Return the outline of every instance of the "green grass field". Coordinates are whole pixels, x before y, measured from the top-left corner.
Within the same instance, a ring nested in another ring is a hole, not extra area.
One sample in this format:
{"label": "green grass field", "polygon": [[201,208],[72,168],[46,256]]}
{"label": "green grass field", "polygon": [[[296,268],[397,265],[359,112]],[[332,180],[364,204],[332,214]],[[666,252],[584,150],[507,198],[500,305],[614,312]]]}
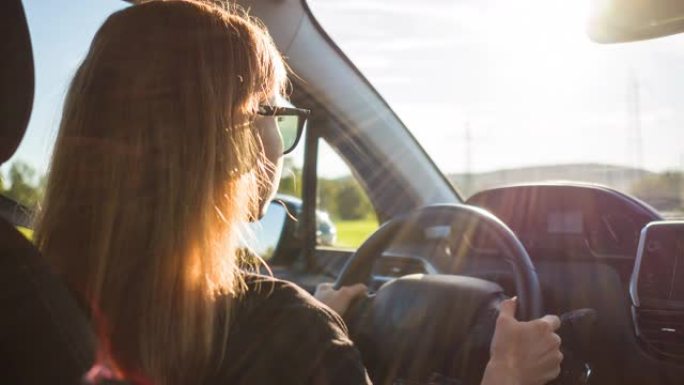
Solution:
{"label": "green grass field", "polygon": [[336,246],[354,248],[356,248],[363,243],[367,237],[371,235],[378,226],[378,221],[374,218],[369,219],[348,221],[334,221],[337,231],[337,241]]}

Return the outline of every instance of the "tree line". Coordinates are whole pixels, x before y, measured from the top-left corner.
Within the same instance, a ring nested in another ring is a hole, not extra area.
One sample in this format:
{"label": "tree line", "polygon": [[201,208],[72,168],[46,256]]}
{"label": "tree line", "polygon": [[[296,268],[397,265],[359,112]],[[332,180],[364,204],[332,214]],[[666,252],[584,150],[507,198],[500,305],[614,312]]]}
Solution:
{"label": "tree line", "polygon": [[[318,186],[318,208],[329,213],[333,219],[342,220],[354,220],[365,219],[373,215],[372,206],[363,189],[352,175],[343,177],[331,179],[319,179]],[[38,173],[35,168],[23,161],[14,161],[6,172],[0,176],[0,194],[10,198],[31,209],[35,209],[41,201],[44,195],[46,180],[46,176]],[[285,175],[282,180],[279,192],[301,198],[301,169],[293,167],[286,167]]]}
{"label": "tree line", "polygon": [[46,175],[40,175],[32,166],[22,161],[14,161],[10,166],[8,171],[4,175],[0,175],[0,194],[12,199],[31,209],[35,209],[41,201],[44,195],[46,182]]}
{"label": "tree line", "polygon": [[[337,178],[318,178],[317,191],[317,208],[328,213],[333,220],[359,220],[373,218],[374,212],[372,205],[363,188],[351,174]],[[284,194],[301,198],[301,192],[302,170],[290,162],[286,159],[283,176],[278,192]]]}
{"label": "tree line", "polygon": [[[325,211],[335,220],[358,220],[370,218],[374,215],[372,205],[362,187],[352,175],[337,178],[318,178],[318,209]],[[684,173],[677,171],[668,171],[649,175],[635,182],[628,192],[645,201],[662,211],[684,211]],[[40,174],[28,163],[21,161],[14,161],[6,172],[0,175],[0,194],[10,198],[22,204],[31,209],[35,209],[42,199],[45,192],[46,176]],[[286,162],[284,175],[281,181],[279,192],[301,198],[301,192],[302,170]]]}

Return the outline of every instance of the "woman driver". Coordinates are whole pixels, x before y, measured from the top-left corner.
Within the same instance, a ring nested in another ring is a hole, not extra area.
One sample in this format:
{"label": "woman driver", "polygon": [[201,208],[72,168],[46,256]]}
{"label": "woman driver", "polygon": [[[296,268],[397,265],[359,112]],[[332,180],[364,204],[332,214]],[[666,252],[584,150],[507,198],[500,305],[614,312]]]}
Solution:
{"label": "woman driver", "polygon": [[[286,87],[286,67],[265,29],[244,15],[202,1],[146,1],[112,14],[96,34],[89,52],[70,85],[52,161],[45,201],[38,222],[36,237],[39,247],[90,311],[99,341],[97,363],[118,377],[137,384],[174,385],[193,384],[369,384],[359,353],[349,339],[341,317],[292,284],[248,274],[249,262],[238,255],[242,224],[257,218],[277,188],[284,147],[273,112]],[[503,302],[483,384],[541,384],[557,376],[561,359],[556,316],[528,322],[514,320],[515,301]],[[350,299],[349,291],[326,290],[321,293],[335,307],[344,308]]]}

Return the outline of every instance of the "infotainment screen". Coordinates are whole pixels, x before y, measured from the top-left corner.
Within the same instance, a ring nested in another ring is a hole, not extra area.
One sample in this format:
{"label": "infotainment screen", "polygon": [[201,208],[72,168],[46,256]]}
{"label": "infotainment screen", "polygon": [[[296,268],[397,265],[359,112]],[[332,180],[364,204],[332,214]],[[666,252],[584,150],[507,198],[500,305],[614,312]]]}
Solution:
{"label": "infotainment screen", "polygon": [[650,304],[656,307],[679,307],[684,306],[684,222],[664,222],[652,222],[643,229],[640,240],[634,274],[632,278],[632,297],[636,300],[636,304]]}

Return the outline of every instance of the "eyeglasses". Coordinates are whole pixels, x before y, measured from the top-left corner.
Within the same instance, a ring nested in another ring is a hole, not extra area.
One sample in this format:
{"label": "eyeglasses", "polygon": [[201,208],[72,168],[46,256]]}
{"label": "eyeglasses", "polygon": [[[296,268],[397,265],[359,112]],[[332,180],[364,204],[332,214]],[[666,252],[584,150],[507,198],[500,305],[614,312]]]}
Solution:
{"label": "eyeglasses", "polygon": [[260,105],[257,114],[264,116],[271,116],[275,117],[278,128],[283,144],[283,154],[287,154],[293,151],[299,141],[305,124],[311,111],[307,109],[288,107],[277,107],[266,105]]}

